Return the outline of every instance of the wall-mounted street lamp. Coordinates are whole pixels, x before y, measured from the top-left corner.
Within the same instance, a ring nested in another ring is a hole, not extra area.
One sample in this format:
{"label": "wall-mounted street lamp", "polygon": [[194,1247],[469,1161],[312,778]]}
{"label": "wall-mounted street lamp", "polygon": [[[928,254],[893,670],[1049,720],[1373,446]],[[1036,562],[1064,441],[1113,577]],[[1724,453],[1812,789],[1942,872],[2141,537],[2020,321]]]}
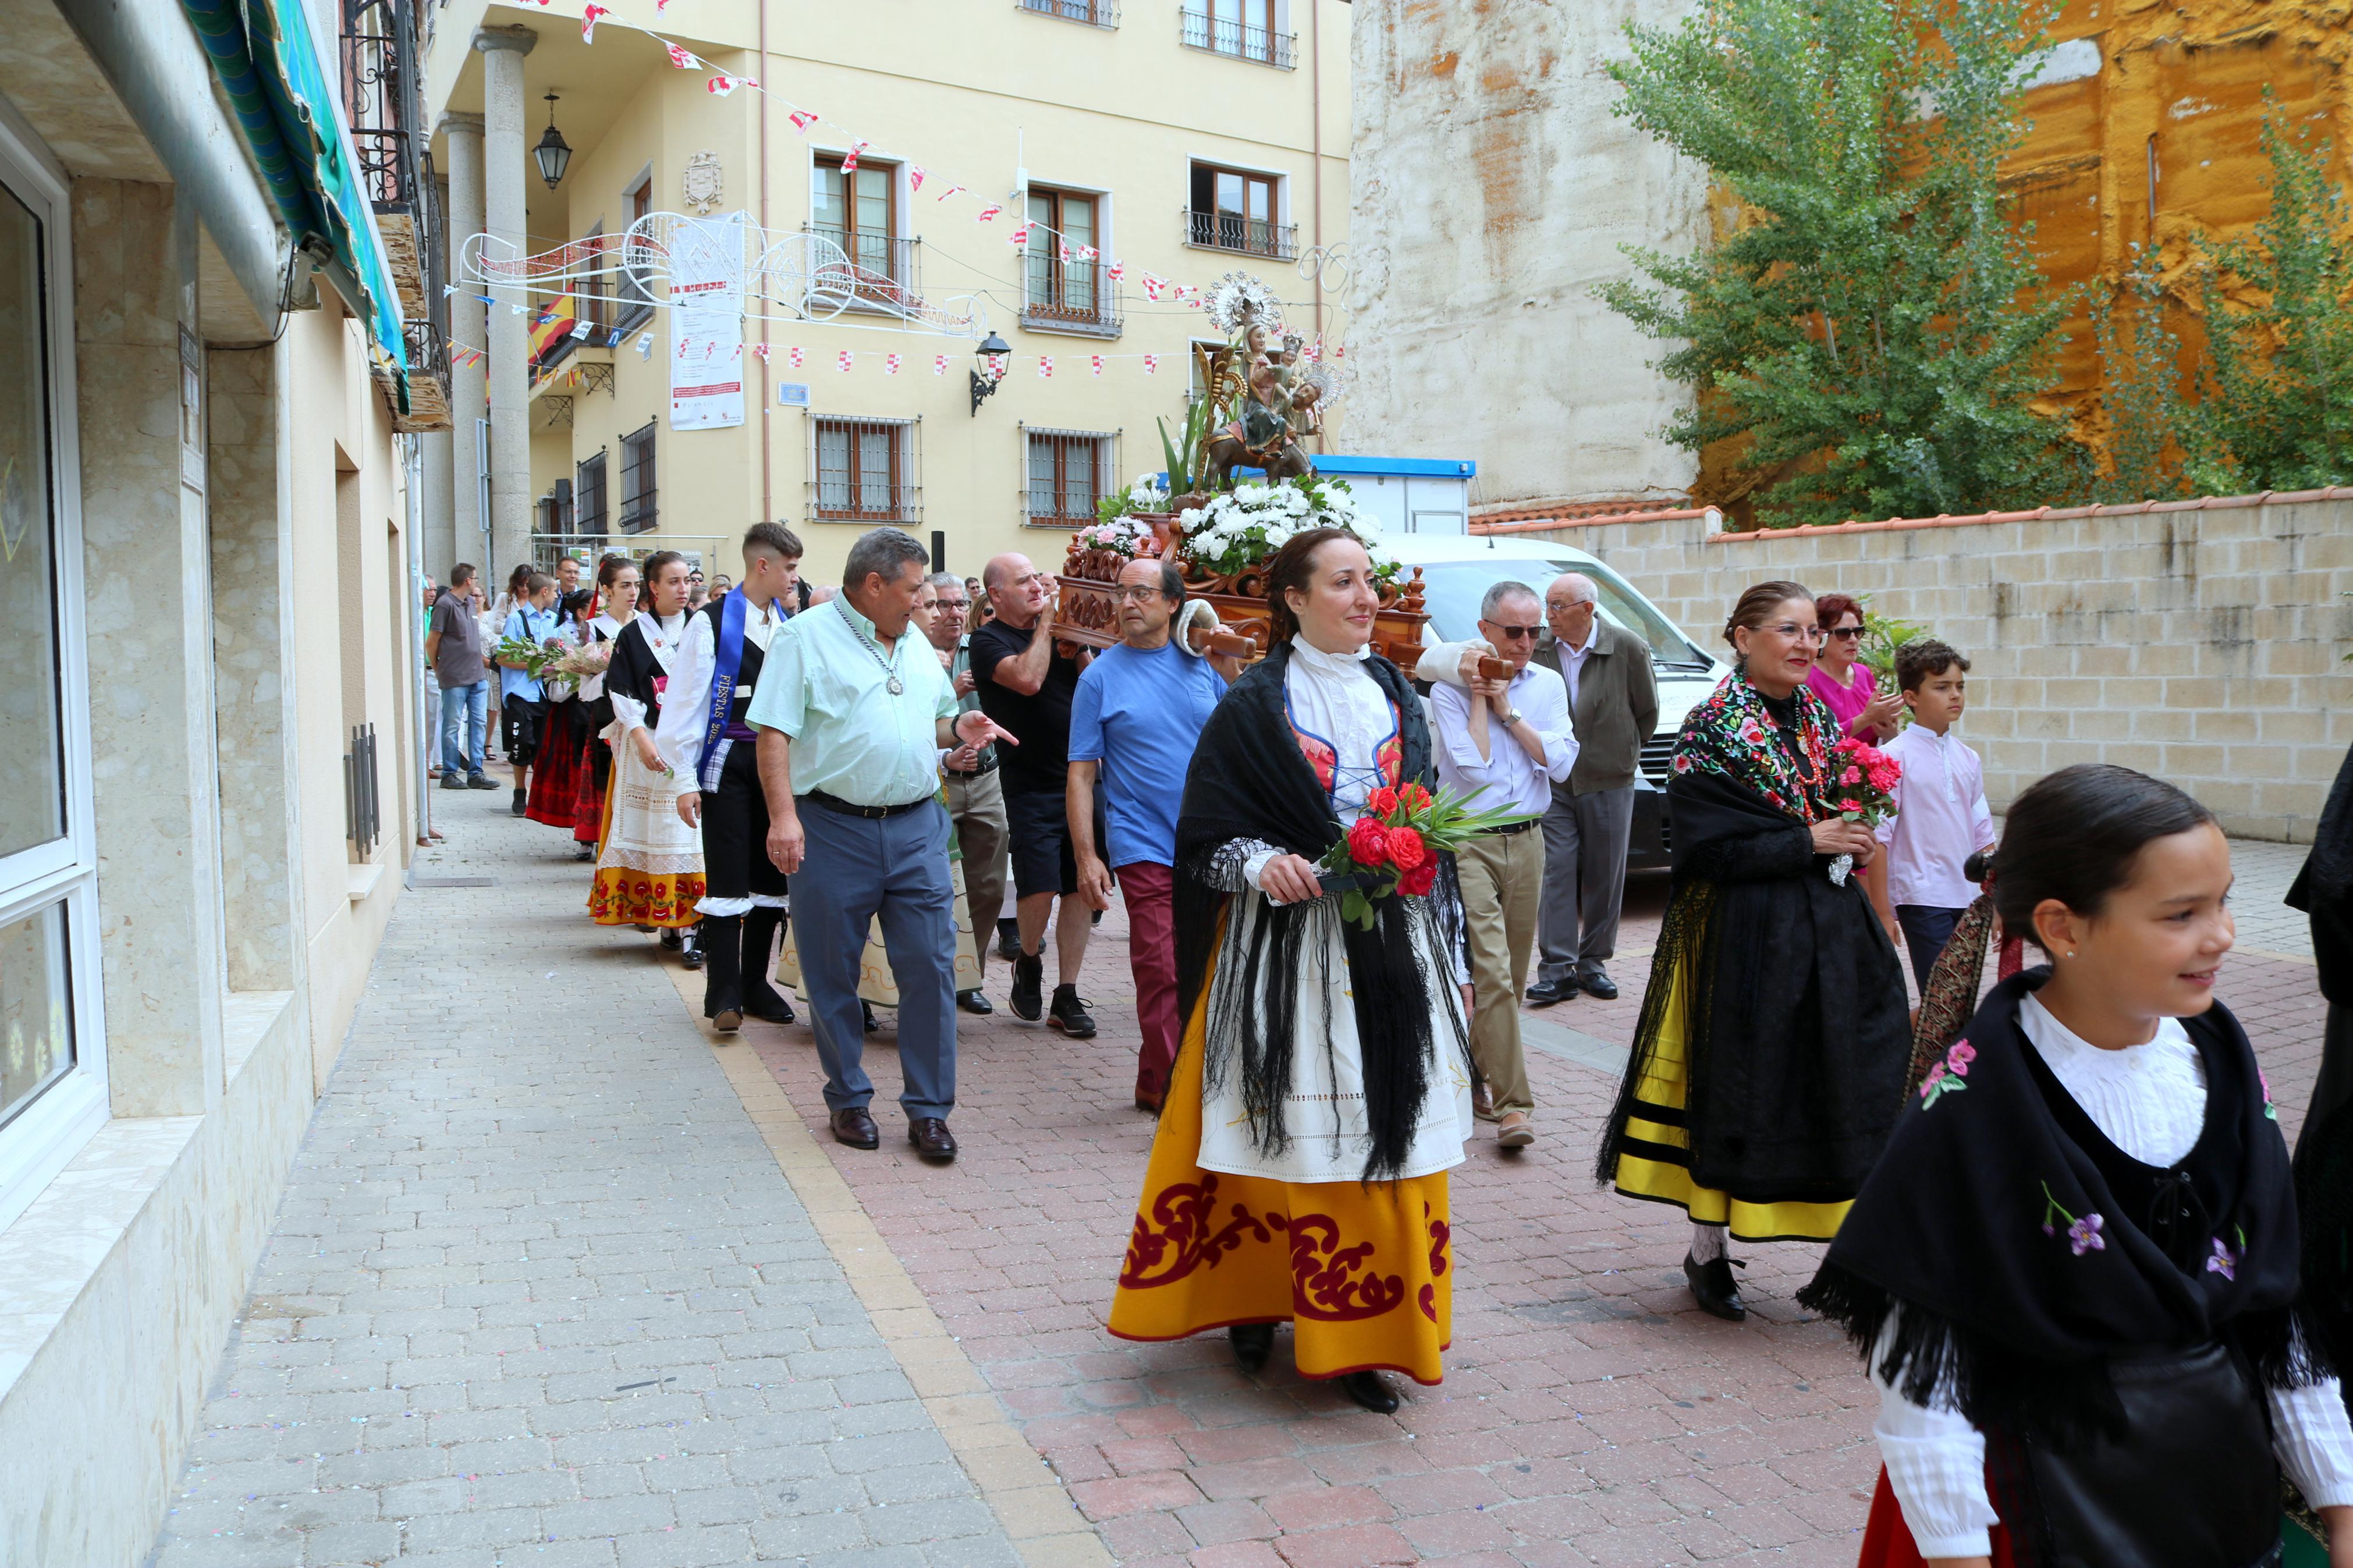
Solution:
{"label": "wall-mounted street lamp", "polygon": [[982,405],[997,389],[1005,373],[1004,358],[1009,353],[1009,345],[992,331],[976,349],[976,354],[982,362],[981,367],[970,371],[971,404],[972,413],[976,417]]}
{"label": "wall-mounted street lamp", "polygon": [[554,107],[559,96],[552,91],[544,96],[550,106],[550,121],[534,152],[534,157],[546,185],[552,190],[561,182],[573,152],[554,124]]}

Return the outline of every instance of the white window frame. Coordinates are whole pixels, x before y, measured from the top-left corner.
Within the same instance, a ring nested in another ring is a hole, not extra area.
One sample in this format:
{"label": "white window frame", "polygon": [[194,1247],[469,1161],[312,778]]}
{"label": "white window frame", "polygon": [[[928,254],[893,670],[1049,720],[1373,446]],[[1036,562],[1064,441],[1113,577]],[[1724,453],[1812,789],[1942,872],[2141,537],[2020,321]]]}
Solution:
{"label": "white window frame", "polygon": [[44,235],[50,450],[56,502],[52,538],[59,665],[60,738],[65,767],[66,833],[62,837],[0,860],[0,924],[9,923],[62,903],[69,1011],[75,1052],[75,1067],[0,1125],[0,1228],[11,1223],[109,1120],[104,1024],[98,958],[100,951],[90,746],[72,300],[71,213],[67,175],[37,139],[0,99],[0,180],[41,219]]}

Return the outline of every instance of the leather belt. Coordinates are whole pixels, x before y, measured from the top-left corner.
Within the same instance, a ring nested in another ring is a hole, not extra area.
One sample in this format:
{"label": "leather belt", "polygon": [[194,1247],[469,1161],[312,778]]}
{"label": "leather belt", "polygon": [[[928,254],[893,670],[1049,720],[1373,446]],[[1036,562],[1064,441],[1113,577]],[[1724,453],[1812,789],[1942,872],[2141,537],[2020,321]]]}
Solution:
{"label": "leather belt", "polygon": [[836,814],[872,820],[888,818],[914,811],[933,803],[934,797],[928,795],[915,801],[900,805],[871,806],[854,804],[821,791],[811,791],[799,797],[801,801],[822,807]]}
{"label": "leather belt", "polygon": [[1482,836],[1510,836],[1527,831],[1538,826],[1540,819],[1532,817],[1527,820],[1506,826],[1482,829]]}

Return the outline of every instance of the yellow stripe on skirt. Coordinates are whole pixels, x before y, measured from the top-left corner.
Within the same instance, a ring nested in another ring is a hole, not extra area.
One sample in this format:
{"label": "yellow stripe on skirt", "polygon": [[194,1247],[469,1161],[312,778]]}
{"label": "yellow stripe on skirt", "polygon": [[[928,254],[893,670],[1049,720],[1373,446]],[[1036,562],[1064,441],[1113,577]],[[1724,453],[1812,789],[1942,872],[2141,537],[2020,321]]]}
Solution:
{"label": "yellow stripe on skirt", "polygon": [[1239,1324],[1288,1321],[1294,1324],[1295,1363],[1303,1376],[1327,1379],[1359,1371],[1387,1369],[1434,1386],[1441,1378],[1441,1353],[1451,1342],[1451,1258],[1447,1172],[1389,1183],[1299,1184],[1205,1171],[1197,1164],[1202,1124],[1202,1068],[1207,1005],[1195,1007],[1181,1045],[1109,1321],[1111,1333],[1132,1341],[1169,1341]]}
{"label": "yellow stripe on skirt", "polygon": [[1694,1221],[1728,1226],[1731,1235],[1746,1242],[1832,1239],[1851,1205],[1851,1201],[1753,1203],[1728,1193],[1698,1185],[1689,1173],[1689,1137],[1684,1112],[1688,1085],[1687,1018],[1692,987],[1686,965],[1680,963],[1664,983],[1672,988],[1620,1143],[1615,1188],[1625,1195],[1682,1206]]}

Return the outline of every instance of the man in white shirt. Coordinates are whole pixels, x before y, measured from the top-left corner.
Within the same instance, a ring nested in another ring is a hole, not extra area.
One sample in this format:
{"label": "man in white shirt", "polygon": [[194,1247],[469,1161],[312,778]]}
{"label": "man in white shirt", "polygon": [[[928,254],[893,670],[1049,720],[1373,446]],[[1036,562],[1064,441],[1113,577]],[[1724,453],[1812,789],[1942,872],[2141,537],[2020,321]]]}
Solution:
{"label": "man in white shirt", "polygon": [[1525,813],[1525,820],[1481,836],[1458,855],[1473,990],[1472,1049],[1482,1081],[1473,1104],[1481,1119],[1497,1121],[1499,1144],[1513,1150],[1533,1143],[1532,1097],[1526,1077],[1518,1008],[1537,927],[1545,871],[1544,837],[1535,830],[1551,800],[1553,784],[1567,778],[1577,756],[1565,682],[1556,671],[1530,664],[1545,616],[1534,589],[1508,580],[1491,586],[1482,601],[1479,631],[1514,671],[1507,679],[1480,679],[1471,690],[1443,683],[1431,689],[1437,772],[1442,784],[1461,792],[1479,791],[1476,805]]}

